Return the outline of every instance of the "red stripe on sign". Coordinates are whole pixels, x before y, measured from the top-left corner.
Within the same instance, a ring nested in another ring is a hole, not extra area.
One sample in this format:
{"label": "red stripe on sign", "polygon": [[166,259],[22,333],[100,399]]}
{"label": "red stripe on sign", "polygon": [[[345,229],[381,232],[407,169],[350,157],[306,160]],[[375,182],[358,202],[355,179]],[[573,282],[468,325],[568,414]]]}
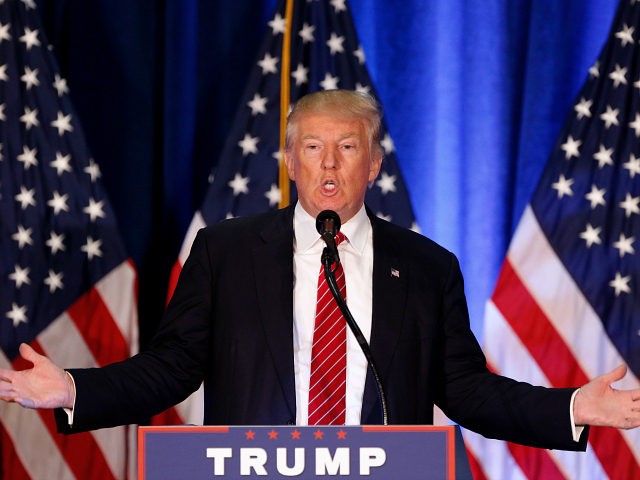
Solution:
{"label": "red stripe on sign", "polygon": [[0,424],[0,443],[1,447],[0,452],[0,478],[4,478],[14,480],[30,480],[30,477],[23,464],[15,448],[15,446],[10,436],[9,436],[1,421]]}
{"label": "red stripe on sign", "polygon": [[95,288],[91,288],[88,292],[81,296],[67,311],[68,315],[73,320],[97,362],[100,366],[120,361],[129,356],[129,348],[123,335],[110,313],[100,294]]}
{"label": "red stripe on sign", "polygon": [[[65,435],[57,433],[53,412],[49,410],[38,410],[38,414],[51,435],[67,464],[76,477],[82,479],[87,478],[103,480],[111,480],[115,478],[99,447],[91,433],[87,432],[70,435]],[[15,370],[21,370],[32,366],[19,356],[12,364]],[[36,339],[29,345],[40,354],[44,356],[44,351]]]}
{"label": "red stripe on sign", "polygon": [[[554,387],[562,387],[582,385],[590,380],[582,370],[569,348],[560,336],[521,280],[507,259],[503,265],[493,297],[494,303]],[[615,429],[592,429],[589,440],[606,473],[612,478],[640,478],[640,466],[620,432]],[[570,301],[570,299],[563,299],[560,301]]]}

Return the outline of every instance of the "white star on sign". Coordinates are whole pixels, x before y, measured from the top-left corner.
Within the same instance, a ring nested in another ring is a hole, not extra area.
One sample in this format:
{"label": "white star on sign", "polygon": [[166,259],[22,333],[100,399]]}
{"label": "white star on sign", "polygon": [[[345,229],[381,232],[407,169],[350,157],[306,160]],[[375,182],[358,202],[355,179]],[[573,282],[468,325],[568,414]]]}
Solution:
{"label": "white star on sign", "polygon": [[32,231],[31,227],[25,229],[22,225],[18,225],[18,231],[12,235],[12,239],[18,242],[19,249],[22,249],[26,245],[33,245],[33,241],[31,237]]}
{"label": "white star on sign", "polygon": [[357,49],[353,52],[353,54],[358,60],[360,65],[363,65],[365,62],[365,54],[361,46],[359,45]]}
{"label": "white star on sign", "polygon": [[240,173],[236,173],[233,180],[228,182],[228,186],[232,188],[235,197],[241,193],[248,194],[249,192],[248,185],[249,177],[243,177]]}
{"label": "white star on sign", "polygon": [[279,60],[279,57],[273,57],[267,52],[262,60],[261,59],[258,63],[262,70],[262,74],[264,75],[268,73],[277,73],[277,69],[276,65]]}
{"label": "white star on sign", "polygon": [[622,30],[618,32],[616,32],[615,37],[620,39],[623,47],[629,43],[633,44],[634,42],[633,35],[634,27],[630,27],[625,23]]}
{"label": "white star on sign", "polygon": [[619,250],[619,254],[621,258],[626,254],[634,254],[635,250],[632,245],[636,238],[632,236],[627,238],[623,233],[620,233],[618,241],[613,243],[613,247]]}
{"label": "white star on sign", "polygon": [[389,154],[396,150],[392,139],[388,133],[387,133],[381,141],[381,145],[383,148],[385,152],[385,154]]}
{"label": "white star on sign", "polygon": [[619,122],[617,118],[620,109],[614,109],[610,107],[612,106],[607,106],[607,111],[599,116],[605,123],[605,128],[608,129],[612,124],[618,126]]}
{"label": "white star on sign", "polygon": [[574,179],[566,179],[562,173],[557,182],[553,183],[552,186],[553,189],[557,190],[557,194],[559,199],[565,195],[572,196],[573,192],[570,186],[574,183]]}
{"label": "white star on sign", "polygon": [[633,129],[636,137],[640,137],[640,114],[636,113],[634,121],[629,123],[629,127]]}
{"label": "white star on sign", "polygon": [[297,66],[296,70],[291,73],[291,75],[295,80],[296,86],[300,86],[308,81],[308,75],[309,69],[304,67],[302,63]]}
{"label": "white star on sign", "polygon": [[23,153],[17,156],[17,160],[23,163],[26,171],[32,166],[36,166],[38,163],[36,156],[37,152],[37,148],[30,149],[26,146],[23,146]]}
{"label": "white star on sign", "polygon": [[19,307],[16,303],[12,302],[12,309],[6,313],[6,317],[12,320],[14,328],[18,326],[21,323],[27,323],[26,310],[26,306],[21,306]]}
{"label": "white star on sign", "polygon": [[610,281],[608,285],[614,288],[616,297],[622,292],[629,294],[630,292],[629,281],[631,280],[631,276],[626,276],[622,277],[622,275],[617,271],[614,280]]}
{"label": "white star on sign", "polygon": [[579,148],[582,143],[582,141],[578,139],[574,140],[570,134],[566,142],[560,146],[562,150],[565,151],[565,157],[568,161],[572,156],[579,157]]}
{"label": "white star on sign", "polygon": [[20,121],[24,122],[26,131],[29,131],[31,127],[35,127],[39,126],[39,122],[37,118],[38,109],[31,110],[28,106],[25,106],[24,114],[20,117]]}
{"label": "white star on sign", "polygon": [[640,209],[639,205],[640,201],[640,196],[636,197],[632,197],[629,193],[627,193],[624,201],[619,204],[621,208],[625,210],[625,215],[627,218],[631,216],[631,214],[640,214]]}
{"label": "white star on sign", "polygon": [[345,39],[343,36],[339,36],[332,32],[329,40],[325,43],[329,46],[331,55],[335,55],[337,53],[342,53],[344,50],[343,43]]}
{"label": "white star on sign", "polygon": [[381,190],[381,194],[385,195],[389,192],[395,192],[396,190],[395,182],[397,177],[394,175],[390,175],[386,172],[382,171],[380,179],[375,183]]}
{"label": "white star on sign", "polygon": [[101,200],[97,202],[93,198],[89,198],[89,204],[87,207],[83,208],[83,212],[89,215],[91,222],[95,222],[97,218],[103,218],[106,216],[103,210],[104,200]]}
{"label": "white star on sign", "polygon": [[599,205],[606,205],[604,197],[606,190],[604,189],[598,189],[595,184],[593,184],[590,192],[585,195],[585,198],[590,201],[591,209],[595,209]]}
{"label": "white star on sign", "polygon": [[62,112],[58,111],[57,114],[57,119],[51,122],[51,126],[57,128],[59,136],[62,136],[66,131],[70,132],[73,131],[73,126],[70,124],[71,120],[71,114],[65,115],[64,116]]}
{"label": "white star on sign", "polygon": [[265,197],[269,200],[269,205],[272,207],[280,204],[281,198],[281,192],[280,190],[276,184],[272,184],[269,191],[265,193]]}
{"label": "white star on sign", "polygon": [[603,168],[606,165],[613,165],[613,161],[611,157],[613,152],[613,148],[607,149],[600,143],[599,151],[592,156],[598,161],[599,168]]}
{"label": "white star on sign", "polygon": [[28,189],[24,186],[20,186],[20,193],[14,197],[16,201],[20,203],[22,211],[24,210],[29,206],[36,206],[36,202],[34,197],[35,195],[35,189]]}
{"label": "white star on sign", "polygon": [[45,243],[47,247],[51,248],[51,254],[54,255],[59,251],[65,251],[66,249],[63,242],[65,237],[63,234],[58,235],[54,232],[51,232],[50,237]]}
{"label": "white star on sign", "polygon": [[594,228],[591,224],[587,224],[584,232],[581,232],[579,236],[586,241],[587,248],[589,248],[594,244],[601,244],[602,242],[598,235],[601,233],[601,227]]}
{"label": "white star on sign", "polygon": [[99,166],[93,159],[89,159],[89,165],[82,170],[89,175],[91,179],[92,183],[94,183],[97,179],[101,177],[101,173],[99,167]]}
{"label": "white star on sign", "polygon": [[37,68],[33,70],[26,66],[25,67],[24,74],[20,78],[25,84],[25,88],[29,91],[32,87],[36,86],[37,87],[40,83],[38,79],[38,70]]}
{"label": "white star on sign", "polygon": [[583,96],[579,103],[574,106],[574,108],[578,115],[577,116],[578,119],[582,119],[584,117],[591,117],[592,115],[590,109],[592,105],[592,100],[586,100]]}
{"label": "white star on sign", "polygon": [[54,215],[58,215],[62,211],[69,211],[69,208],[67,204],[68,194],[60,195],[57,191],[53,191],[53,196],[47,203],[47,205],[54,209]]}
{"label": "white star on sign", "polygon": [[27,51],[29,51],[34,46],[40,46],[41,44],[38,38],[38,33],[39,33],[37,29],[33,30],[32,31],[29,27],[25,27],[24,32],[25,32],[23,36],[19,37],[19,40],[25,44]]}
{"label": "white star on sign", "polygon": [[62,280],[63,274],[62,272],[58,273],[54,272],[53,270],[49,269],[47,278],[44,279],[44,283],[49,286],[50,293],[54,293],[56,289],[62,289],[63,285]]}
{"label": "white star on sign", "polygon": [[243,156],[247,156],[250,153],[254,154],[258,153],[257,147],[257,143],[260,141],[259,137],[252,137],[249,133],[245,133],[245,134],[242,140],[237,143],[242,149]]}
{"label": "white star on sign", "polygon": [[253,99],[246,104],[251,108],[252,116],[256,116],[258,113],[262,114],[266,114],[266,107],[267,99],[266,97],[262,97],[257,93],[255,93]]}
{"label": "white star on sign", "polygon": [[284,33],[286,28],[286,20],[278,12],[270,22],[269,20],[268,24],[272,30],[272,34],[275,35],[280,33]]}
{"label": "white star on sign", "polygon": [[69,154],[63,156],[60,152],[56,152],[56,158],[50,163],[51,167],[55,168],[58,176],[61,176],[63,172],[71,172],[72,170],[70,164],[71,155]]}
{"label": "white star on sign", "polygon": [[94,256],[102,257],[102,252],[100,248],[103,240],[96,240],[94,241],[92,237],[88,235],[87,239],[87,243],[85,245],[81,246],[81,250],[87,254],[88,260],[92,260]]}
{"label": "white star on sign", "polygon": [[640,175],[640,157],[636,158],[633,154],[630,154],[630,158],[628,162],[624,163],[623,166],[625,169],[629,170],[630,178],[634,178],[636,173]]}
{"label": "white star on sign", "polygon": [[316,26],[310,25],[305,22],[303,25],[302,29],[298,32],[298,34],[302,39],[304,45],[308,42],[313,42],[315,39],[314,35],[315,27]]}
{"label": "white star on sign", "polygon": [[55,79],[53,85],[56,90],[59,97],[63,96],[65,94],[69,91],[66,80],[59,75],[60,74],[55,74]]}
{"label": "white star on sign", "polygon": [[338,81],[339,81],[338,77],[333,77],[330,73],[326,72],[324,79],[318,84],[322,87],[323,90],[333,90],[338,88]]}
{"label": "white star on sign", "polygon": [[16,288],[21,288],[23,284],[29,285],[31,282],[29,276],[30,270],[28,267],[23,269],[19,265],[15,265],[13,273],[9,274],[9,278],[16,283]]}

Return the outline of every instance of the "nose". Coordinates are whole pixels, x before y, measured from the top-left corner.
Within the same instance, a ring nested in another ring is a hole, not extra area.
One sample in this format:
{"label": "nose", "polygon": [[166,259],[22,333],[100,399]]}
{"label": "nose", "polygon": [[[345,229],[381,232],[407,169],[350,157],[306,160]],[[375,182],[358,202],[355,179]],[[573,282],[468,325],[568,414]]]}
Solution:
{"label": "nose", "polygon": [[337,164],[337,156],[335,152],[331,149],[327,149],[327,150],[324,156],[323,155],[322,165],[324,169],[329,169],[336,168]]}

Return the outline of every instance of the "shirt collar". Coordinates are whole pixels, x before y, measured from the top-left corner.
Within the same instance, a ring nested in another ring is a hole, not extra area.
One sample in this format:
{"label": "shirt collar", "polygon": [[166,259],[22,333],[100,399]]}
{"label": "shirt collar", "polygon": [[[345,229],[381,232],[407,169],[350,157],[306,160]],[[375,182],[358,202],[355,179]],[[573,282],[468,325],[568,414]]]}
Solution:
{"label": "shirt collar", "polygon": [[[296,250],[299,252],[305,252],[313,247],[317,242],[321,242],[321,238],[316,229],[315,218],[308,214],[298,201],[294,211],[294,229]],[[342,225],[340,230],[347,238],[349,244],[359,253],[363,253],[371,227],[370,221],[366,213],[364,204],[359,211],[348,221]]]}

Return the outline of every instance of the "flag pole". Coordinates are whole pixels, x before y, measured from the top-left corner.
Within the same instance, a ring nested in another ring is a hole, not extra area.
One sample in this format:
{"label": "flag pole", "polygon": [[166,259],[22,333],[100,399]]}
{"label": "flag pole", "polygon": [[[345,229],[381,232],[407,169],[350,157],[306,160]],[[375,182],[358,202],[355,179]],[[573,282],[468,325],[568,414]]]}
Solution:
{"label": "flag pole", "polygon": [[279,187],[281,195],[279,204],[279,208],[283,208],[289,205],[290,201],[290,183],[284,159],[286,121],[290,103],[290,54],[291,32],[293,9],[293,0],[287,0],[285,17],[286,25],[283,37],[282,54],[280,112],[280,140],[279,145],[280,149],[279,168]]}

